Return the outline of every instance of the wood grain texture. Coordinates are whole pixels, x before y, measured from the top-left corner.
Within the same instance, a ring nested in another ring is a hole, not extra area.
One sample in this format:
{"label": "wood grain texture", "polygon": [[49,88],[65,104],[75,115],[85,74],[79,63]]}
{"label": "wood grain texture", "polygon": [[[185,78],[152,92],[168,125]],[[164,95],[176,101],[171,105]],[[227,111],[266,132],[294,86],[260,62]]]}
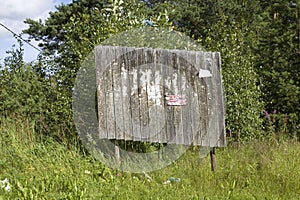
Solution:
{"label": "wood grain texture", "polygon": [[[95,52],[95,59],[97,71],[97,93],[99,125],[99,138],[117,139],[139,141],[193,145],[216,147],[215,146],[221,147],[226,145],[225,135],[224,108],[221,69],[220,54],[212,52],[193,51],[171,50],[143,48],[123,47],[97,46]],[[168,105],[167,99],[168,95],[180,97],[184,97],[185,103],[181,105]]]}

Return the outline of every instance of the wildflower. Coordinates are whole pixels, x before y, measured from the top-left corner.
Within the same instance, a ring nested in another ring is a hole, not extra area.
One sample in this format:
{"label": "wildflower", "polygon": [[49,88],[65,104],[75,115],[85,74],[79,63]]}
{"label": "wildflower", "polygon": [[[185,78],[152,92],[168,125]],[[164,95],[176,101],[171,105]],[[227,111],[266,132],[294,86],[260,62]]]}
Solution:
{"label": "wildflower", "polygon": [[11,189],[10,184],[7,178],[5,178],[2,182],[0,179],[0,187],[3,188],[4,188],[4,190],[8,191],[6,192],[11,192]]}
{"label": "wildflower", "polygon": [[265,115],[268,120],[270,120],[270,115],[267,110],[264,110]]}

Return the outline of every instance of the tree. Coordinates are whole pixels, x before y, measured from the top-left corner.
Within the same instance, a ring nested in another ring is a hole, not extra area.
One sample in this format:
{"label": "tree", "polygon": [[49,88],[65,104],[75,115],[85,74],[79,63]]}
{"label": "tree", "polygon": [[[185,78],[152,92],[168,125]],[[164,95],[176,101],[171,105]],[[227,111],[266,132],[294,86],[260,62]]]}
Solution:
{"label": "tree", "polygon": [[260,116],[263,109],[263,104],[260,97],[261,95],[258,83],[259,83],[259,78],[254,67],[254,58],[252,50],[249,44],[254,43],[250,40],[255,40],[254,33],[250,30],[245,21],[240,23],[228,22],[229,18],[223,14],[220,19],[211,29],[210,33],[204,42],[209,49],[213,51],[218,51],[221,53],[222,63],[222,71],[224,82],[224,87],[226,99],[226,126],[228,131],[232,132],[235,138],[239,140],[242,139],[246,139],[257,138],[261,136],[260,134],[262,123]]}
{"label": "tree", "polygon": [[[262,11],[260,15],[259,32],[259,43],[256,49],[256,64],[259,73],[262,78],[263,87],[262,88],[264,100],[266,101],[265,109],[270,112],[275,111],[277,117],[276,121],[281,120],[282,123],[277,124],[277,128],[281,130],[281,126],[287,126],[288,122],[290,133],[297,131],[296,127],[300,124],[300,67],[300,16],[300,1],[278,0],[273,0],[271,1],[261,1]],[[287,118],[284,120],[281,118]]]}
{"label": "tree", "polygon": [[[39,72],[35,71],[33,63],[25,63],[23,59],[24,50],[22,42],[19,39],[19,46],[15,49],[6,52],[10,55],[6,57],[4,61],[4,66],[1,72],[1,76],[0,83],[1,87],[0,96],[0,112],[1,116],[10,117],[15,117],[16,121],[20,119],[28,121],[37,121],[42,122],[46,112],[47,112],[47,95],[50,91],[46,81]],[[39,128],[43,129],[43,122]]]}
{"label": "tree", "polygon": [[227,22],[232,22],[233,21],[237,23],[242,20],[246,21],[246,24],[251,24],[256,21],[256,14],[259,8],[258,0],[229,0],[225,1],[221,0],[176,0],[177,1],[172,0],[162,1],[156,0],[150,1],[152,0],[146,2],[148,2],[152,5],[154,10],[161,10],[162,5],[167,4],[169,9],[174,11],[170,16],[170,20],[172,21],[174,26],[180,31],[185,33],[192,38],[197,39],[205,38],[209,33],[209,31],[214,24],[217,23],[221,15],[227,16]]}

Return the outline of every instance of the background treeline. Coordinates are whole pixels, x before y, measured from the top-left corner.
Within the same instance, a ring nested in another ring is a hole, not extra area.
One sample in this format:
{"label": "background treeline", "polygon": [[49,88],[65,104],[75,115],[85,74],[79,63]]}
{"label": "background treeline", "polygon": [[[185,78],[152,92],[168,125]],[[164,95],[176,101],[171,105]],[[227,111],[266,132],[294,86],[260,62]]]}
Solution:
{"label": "background treeline", "polygon": [[77,71],[84,59],[95,46],[114,35],[127,30],[149,26],[154,29],[159,28],[178,31],[188,35],[206,50],[221,52],[226,101],[226,123],[228,135],[236,140],[240,139],[245,140],[249,139],[280,135],[300,138],[300,0],[280,0],[172,0],[168,1],[152,0],[139,1],[135,0],[74,0],[71,4],[58,6],[56,11],[51,13],[49,18],[45,22],[28,19],[24,22],[30,25],[24,34],[29,34],[31,38],[40,41],[39,47],[43,49],[36,62],[26,64],[23,60],[23,48],[21,40],[19,47],[8,51],[8,55],[4,61],[4,66],[0,66],[0,114],[6,118],[25,119],[29,128],[33,128],[42,135],[48,135],[54,137],[60,141],[72,141],[78,137],[72,119],[72,90]]}

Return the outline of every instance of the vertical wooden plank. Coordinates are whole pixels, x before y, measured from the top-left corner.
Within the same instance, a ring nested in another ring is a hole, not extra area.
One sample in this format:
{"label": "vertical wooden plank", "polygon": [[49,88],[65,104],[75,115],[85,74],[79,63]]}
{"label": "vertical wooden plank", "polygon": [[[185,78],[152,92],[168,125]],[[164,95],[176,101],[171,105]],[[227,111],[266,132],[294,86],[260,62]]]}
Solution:
{"label": "vertical wooden plank", "polygon": [[213,78],[207,80],[209,87],[208,97],[209,101],[209,117],[210,115],[209,124],[209,129],[208,133],[209,137],[209,146],[211,147],[216,146],[220,146],[220,135],[224,132],[222,127],[225,125],[221,122],[224,121],[224,117],[221,106],[220,108],[221,103],[223,106],[223,102],[219,100],[221,100],[223,95],[221,90],[219,89],[221,85],[221,77],[220,79],[221,73],[218,68],[219,68],[218,64],[215,61],[215,53],[209,52],[205,53],[205,58],[206,68],[210,70]]}
{"label": "vertical wooden plank", "polygon": [[152,128],[150,125],[150,120],[149,95],[148,91],[149,92],[151,85],[150,86],[151,78],[151,72],[152,74],[151,66],[153,62],[152,55],[152,49],[144,49],[143,54],[143,61],[142,59],[139,66],[140,70],[140,91],[139,96],[140,108],[141,128],[142,138],[141,136],[141,141],[149,141],[150,137],[150,130],[151,132]]}
{"label": "vertical wooden plank", "polygon": [[[168,112],[167,129],[167,133],[166,140],[167,138],[167,143],[174,144],[176,143],[176,122],[177,124],[176,115],[176,108],[173,106],[167,106]],[[165,56],[166,62],[166,78],[168,90],[167,94],[174,95],[174,91],[178,88],[174,87],[174,80],[175,78],[173,64],[173,57],[172,53],[165,51],[166,57]]]}
{"label": "vertical wooden plank", "polygon": [[[183,87],[184,81],[186,80],[185,75],[185,74],[182,69],[186,66],[181,66],[179,51],[177,50],[173,50],[175,51],[171,51],[173,55],[172,54],[173,59],[172,68],[174,68],[173,77],[176,79],[172,79],[173,87],[175,91],[174,90],[174,95],[181,96],[185,96],[185,98],[188,98],[186,92]],[[190,104],[186,104],[188,105],[183,105],[175,106],[174,109],[175,111],[174,116],[175,126],[176,126],[175,130],[176,144],[184,144],[188,131],[186,128],[188,128],[188,123],[184,120],[188,117],[184,111],[188,109],[185,108],[190,106]]]}
{"label": "vertical wooden plank", "polygon": [[[202,145],[205,146],[215,146],[214,144],[215,142],[211,136],[214,134],[215,125],[214,122],[214,109],[213,111],[214,104],[213,106],[214,101],[213,96],[214,98],[213,85],[213,78],[214,76],[212,71],[211,70],[211,57],[210,53],[204,52],[203,57],[201,68],[199,70],[199,75],[202,79],[204,82],[206,86],[206,95],[202,95],[202,97],[201,101],[206,104],[207,108],[207,114],[206,118],[207,130],[205,136],[202,137]],[[205,74],[211,74],[211,76],[204,76],[202,77],[201,73]]]}
{"label": "vertical wooden plank", "polygon": [[107,54],[107,51],[110,49],[107,47],[103,47],[99,46],[101,47],[96,48],[96,61],[97,71],[98,89],[98,104],[99,108],[98,112],[99,118],[99,137],[100,139],[109,137],[107,129],[108,125],[107,122],[108,114],[107,116],[108,110],[107,111],[108,107],[107,101],[108,103],[109,101],[107,98],[107,93],[109,92],[107,89],[107,82],[109,82],[107,75],[106,67],[107,63],[105,62],[108,61],[104,58],[110,59]]}
{"label": "vertical wooden plank", "polygon": [[190,70],[190,78],[193,83],[193,90],[192,90],[190,95],[191,99],[190,102],[194,109],[190,110],[191,117],[191,121],[193,125],[192,128],[192,135],[191,141],[193,145],[196,144],[197,146],[197,139],[201,133],[201,129],[200,124],[201,120],[200,115],[201,117],[201,112],[199,99],[199,95],[203,95],[201,93],[201,81],[198,75],[197,56],[196,51],[189,51],[187,59],[193,69]]}
{"label": "vertical wooden plank", "polygon": [[95,55],[96,71],[96,75],[97,93],[98,116],[99,130],[99,137],[100,139],[108,137],[107,136],[106,131],[104,131],[105,129],[105,105],[105,92],[103,88],[103,83],[102,66],[101,60],[102,54],[102,49],[98,47],[96,47],[95,50]]}
{"label": "vertical wooden plank", "polygon": [[122,123],[120,131],[121,134],[120,139],[126,139],[125,134],[129,128],[128,125],[130,123],[126,122],[131,119],[127,117],[129,117],[128,115],[129,111],[127,103],[128,103],[128,95],[127,97],[128,91],[128,72],[126,69],[126,61],[127,49],[123,47],[119,49],[119,57],[121,57],[122,58],[120,68],[120,88],[121,86],[120,94],[122,102],[121,110],[122,109],[121,113],[122,117]]}
{"label": "vertical wooden plank", "polygon": [[169,122],[172,121],[172,108],[167,106],[166,104],[165,97],[168,94],[170,94],[170,91],[168,78],[169,70],[168,63],[169,61],[168,56],[166,51],[160,50],[159,63],[161,63],[161,71],[162,73],[161,80],[163,84],[163,104],[165,108],[165,115],[166,113],[165,120],[166,118],[165,124],[165,128],[162,134],[161,135],[161,142],[163,143],[167,143],[168,141],[168,135],[171,135],[169,134],[172,130],[172,124]]}
{"label": "vertical wooden plank", "polygon": [[200,81],[198,77],[197,76],[197,68],[195,65],[196,56],[194,52],[187,52],[187,62],[188,67],[186,67],[186,75],[188,80],[189,90],[189,96],[190,100],[189,101],[191,105],[189,112],[189,119],[187,119],[191,122],[190,129],[190,136],[188,139],[189,144],[193,144],[196,137],[199,133],[200,125],[200,116],[202,115],[198,99],[199,99],[199,95],[203,95],[199,92],[199,85]]}
{"label": "vertical wooden plank", "polygon": [[145,108],[146,104],[144,102],[148,101],[147,100],[147,98],[145,94],[145,79],[147,79],[143,76],[147,76],[143,73],[145,73],[142,67],[141,66],[145,60],[145,51],[147,51],[148,50],[144,49],[143,50],[138,56],[138,66],[136,66],[138,69],[138,99],[139,117],[138,115],[139,120],[140,132],[140,136],[139,141],[144,141],[144,136],[145,132],[144,128],[144,124],[146,125],[147,118],[145,114],[147,112]]}
{"label": "vertical wooden plank", "polygon": [[163,103],[163,99],[161,80],[161,73],[159,63],[157,63],[157,53],[156,49],[151,49],[152,58],[148,65],[150,65],[146,68],[150,71],[149,76],[149,81],[147,87],[148,104],[149,114],[149,141],[153,142],[157,142],[160,141],[160,133],[162,129],[164,126],[164,120],[165,122],[164,115],[164,109],[162,103]]}
{"label": "vertical wooden plank", "polygon": [[[193,89],[190,80],[194,81],[189,70],[189,62],[188,64],[189,55],[187,51],[181,51],[177,51],[178,59],[180,65],[180,69],[179,74],[181,78],[180,81],[180,88],[181,90],[180,95],[185,96],[187,102],[186,105],[182,105],[181,108],[182,122],[182,139],[181,144],[190,145],[191,145],[192,141],[193,128],[193,124],[192,117],[193,113],[197,112],[197,109],[193,103],[192,100],[193,99],[192,94]],[[180,52],[182,52],[183,55],[180,55]]]}
{"label": "vertical wooden plank", "polygon": [[209,126],[211,126],[210,139],[211,140],[210,147],[213,147],[218,146],[220,131],[220,123],[219,125],[220,115],[219,116],[220,111],[218,105],[219,101],[218,84],[217,74],[218,72],[217,66],[215,64],[214,57],[214,53],[212,52],[210,53],[209,54],[208,65],[210,66],[211,72],[214,76],[213,80],[212,78],[211,102],[211,114],[214,119],[210,121],[213,123]]}
{"label": "vertical wooden plank", "polygon": [[141,137],[141,130],[140,111],[139,101],[140,81],[140,77],[139,79],[140,74],[140,70],[138,66],[140,64],[138,64],[142,58],[142,56],[137,54],[136,55],[136,50],[133,51],[134,59],[137,61],[134,63],[134,67],[132,64],[130,69],[132,74],[131,84],[129,85],[132,85],[131,97],[130,108],[132,118],[133,132],[132,134],[134,142],[135,141],[139,141]]}
{"label": "vertical wooden plank", "polygon": [[124,135],[125,123],[126,118],[125,117],[124,107],[126,106],[124,101],[125,101],[124,91],[126,86],[124,84],[123,78],[124,80],[123,72],[125,67],[124,48],[115,48],[114,57],[115,57],[115,61],[116,63],[112,66],[113,74],[113,83],[114,103],[114,109],[115,115],[114,113],[114,118],[116,125],[116,139],[121,140],[125,139]]}
{"label": "vertical wooden plank", "polygon": [[132,66],[135,66],[136,59],[134,55],[135,55],[132,48],[131,48],[126,47],[124,51],[125,68],[124,75],[127,78],[124,78],[124,88],[123,92],[126,97],[124,100],[124,117],[125,121],[124,126],[125,132],[124,139],[127,140],[133,140],[133,118],[131,110],[130,111],[131,106],[132,98],[131,94],[133,90],[133,81],[132,83],[133,77],[132,70]]}
{"label": "vertical wooden plank", "polygon": [[147,89],[149,110],[150,117],[150,121],[149,140],[152,142],[158,142],[158,140],[159,130],[158,130],[160,123],[157,119],[161,118],[161,114],[158,109],[159,101],[160,89],[159,79],[157,79],[157,75],[159,78],[159,71],[157,71],[157,66],[156,49],[153,49],[152,52],[153,59],[152,68],[150,76],[150,81],[149,86]]}
{"label": "vertical wooden plank", "polygon": [[[176,52],[177,51],[171,51],[172,65],[171,63],[172,71],[172,85],[173,93],[174,95],[178,96],[183,93],[181,86],[181,80],[180,65],[178,55]],[[174,133],[172,133],[174,140],[175,144],[182,144],[183,142],[183,131],[184,125],[183,120],[183,116],[182,109],[183,111],[183,106],[173,106],[174,108]]]}
{"label": "vertical wooden plank", "polygon": [[[107,79],[105,84],[107,89],[106,95],[107,115],[106,122],[106,126],[108,134],[108,139],[116,139],[116,130],[115,111],[115,106],[114,108],[115,102],[114,82],[114,71],[113,67],[118,64],[117,63],[116,61],[111,62],[113,63],[109,63],[109,68],[108,66],[105,72],[106,72]],[[106,55],[105,55],[104,59],[106,59],[110,58],[110,60],[114,59],[115,51],[115,47],[110,47],[112,48],[108,48],[106,52],[105,50]]]}
{"label": "vertical wooden plank", "polygon": [[[206,142],[204,141],[207,139],[208,119],[208,114],[207,95],[207,84],[203,78],[199,78],[199,74],[198,75],[199,84],[197,86],[197,97],[199,108],[200,115],[199,124],[199,132],[196,138],[195,144],[198,145],[205,145]],[[204,69],[203,63],[204,59],[204,54],[202,51],[198,51],[194,53],[196,54],[196,66],[198,66],[198,73],[199,73],[200,69]]]}
{"label": "vertical wooden plank", "polygon": [[196,61],[198,68],[198,76],[199,80],[198,89],[198,98],[200,109],[200,135],[197,137],[198,141],[196,144],[199,145],[204,146],[209,144],[208,132],[209,120],[209,116],[208,111],[209,113],[208,96],[209,84],[207,83],[206,78],[200,77],[199,75],[201,71],[201,70],[206,69],[204,63],[205,57],[205,53],[203,52],[196,52]]}
{"label": "vertical wooden plank", "polygon": [[199,106],[197,100],[197,95],[195,99],[195,93],[197,94],[197,89],[198,82],[197,77],[195,77],[197,72],[195,71],[193,62],[194,64],[195,55],[191,52],[189,52],[185,51],[185,56],[184,54],[181,58],[184,65],[183,67],[184,75],[186,78],[186,82],[184,88],[187,97],[188,103],[184,110],[184,116],[187,116],[183,118],[185,126],[184,129],[187,133],[184,139],[184,144],[187,145],[191,145],[193,142],[195,136],[193,135],[197,134],[198,128],[198,124],[200,119],[197,119],[197,116],[199,116]]}
{"label": "vertical wooden plank", "polygon": [[210,52],[206,52],[205,55],[205,62],[206,64],[205,69],[210,71],[211,75],[212,73],[213,78],[206,78],[206,82],[208,83],[208,95],[209,115],[209,124],[208,137],[207,137],[209,141],[207,142],[209,143],[208,146],[212,147],[216,146],[217,142],[214,137],[217,133],[217,123],[216,125],[215,120],[217,117],[215,108],[216,100],[215,84],[214,78],[213,80],[215,74],[214,67],[212,63],[213,62],[212,58],[212,54]]}
{"label": "vertical wooden plank", "polygon": [[156,138],[159,143],[166,143],[167,127],[167,111],[165,103],[165,97],[164,97],[166,92],[165,77],[166,76],[165,71],[165,66],[163,62],[164,58],[164,55],[161,49],[156,49],[155,52],[155,66],[156,70],[154,75],[155,77],[155,84],[159,84],[160,88],[158,92],[158,98],[154,100],[155,104],[159,107],[156,107],[156,111],[157,113],[162,115],[162,120],[156,119],[155,118],[156,130],[160,132],[157,134]]}
{"label": "vertical wooden plank", "polygon": [[225,117],[224,98],[223,89],[222,78],[221,61],[221,57],[220,53],[216,52],[214,54],[214,58],[213,58],[216,71],[216,81],[217,85],[216,85],[218,97],[217,103],[217,107],[219,118],[218,120],[219,128],[218,140],[218,144],[216,144],[220,147],[222,147],[226,146],[226,141],[225,122]]}

